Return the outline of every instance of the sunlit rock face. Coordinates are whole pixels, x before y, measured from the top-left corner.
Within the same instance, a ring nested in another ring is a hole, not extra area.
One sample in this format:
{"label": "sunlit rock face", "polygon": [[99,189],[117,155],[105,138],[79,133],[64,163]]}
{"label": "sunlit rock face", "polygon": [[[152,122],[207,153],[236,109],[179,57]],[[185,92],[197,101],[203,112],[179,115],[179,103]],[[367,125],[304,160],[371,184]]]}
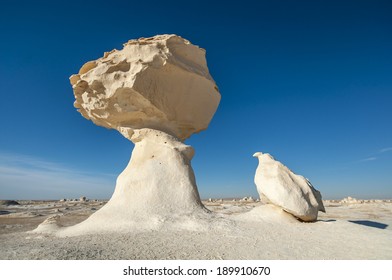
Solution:
{"label": "sunlit rock face", "polygon": [[311,183],[307,179],[300,175],[295,174],[287,167],[280,162],[274,159],[270,154],[266,153],[256,152],[253,156],[258,158],[259,162],[254,179],[259,194],[262,201],[276,205],[301,220],[309,222],[317,220],[318,212],[319,211],[325,212],[322,200],[321,193],[313,187]]}
{"label": "sunlit rock face", "polygon": [[74,105],[83,116],[98,125],[119,130],[123,128],[131,129],[150,128],[159,130],[175,136],[181,140],[188,138],[193,134],[207,128],[220,102],[220,95],[217,87],[208,70],[205,55],[205,50],[176,35],[159,35],[154,37],[131,40],[124,44],[123,50],[113,50],[104,54],[102,58],[85,63],[81,68],[78,74],[72,75],[70,79],[76,100]]}

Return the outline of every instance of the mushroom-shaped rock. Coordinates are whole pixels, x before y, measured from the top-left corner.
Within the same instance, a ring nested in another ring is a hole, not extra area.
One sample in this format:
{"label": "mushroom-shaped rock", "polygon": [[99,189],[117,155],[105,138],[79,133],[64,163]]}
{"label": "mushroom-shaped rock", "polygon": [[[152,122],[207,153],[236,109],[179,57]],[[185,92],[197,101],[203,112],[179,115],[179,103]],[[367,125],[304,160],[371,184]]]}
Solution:
{"label": "mushroom-shaped rock", "polygon": [[128,41],[120,51],[115,50],[105,54],[102,58],[86,63],[77,74],[70,78],[76,100],[74,105],[83,116],[98,125],[116,129],[125,137],[135,144],[129,164],[117,179],[115,191],[108,203],[81,223],[71,227],[62,227],[56,235],[67,236],[114,231],[124,231],[157,229],[171,223],[177,227],[197,228],[198,218],[210,214],[201,202],[190,162],[194,154],[193,148],[181,142],[194,133],[206,129],[218,106],[220,99],[220,94],[208,70],[205,57],[205,51],[177,35],[161,35],[150,38],[144,38]]}
{"label": "mushroom-shaped rock", "polygon": [[258,158],[259,162],[254,179],[259,194],[262,201],[276,205],[303,221],[307,221],[308,222],[317,220],[318,212],[319,211],[325,212],[320,192],[314,188],[308,180],[302,176],[294,173],[287,167],[280,162],[274,159],[270,154],[266,153],[257,152],[253,156]]}
{"label": "mushroom-shaped rock", "polygon": [[208,70],[205,55],[205,50],[193,45],[188,41],[176,35],[159,35],[151,38],[143,38],[125,43],[123,50],[114,50],[105,54],[102,58],[88,62],[81,68],[78,74],[72,75],[70,79],[76,100],[74,105],[83,116],[98,125],[115,129],[128,128],[132,129],[151,128],[166,132],[182,140],[190,137],[193,133],[198,132],[207,128],[220,102],[220,95],[217,87]]}

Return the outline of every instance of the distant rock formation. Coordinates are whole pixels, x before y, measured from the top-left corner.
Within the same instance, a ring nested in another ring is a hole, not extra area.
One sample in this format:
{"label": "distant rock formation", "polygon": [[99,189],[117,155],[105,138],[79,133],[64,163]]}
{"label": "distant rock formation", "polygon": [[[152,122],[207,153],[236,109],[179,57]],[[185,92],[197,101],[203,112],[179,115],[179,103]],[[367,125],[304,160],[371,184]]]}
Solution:
{"label": "distant rock formation", "polygon": [[259,162],[255,176],[255,182],[261,200],[264,202],[273,204],[279,207],[303,221],[309,222],[317,220],[318,211],[326,212],[325,211],[320,192],[313,187],[309,180],[300,175],[295,174],[288,168],[280,162],[275,160],[270,154],[266,153],[257,152],[253,156],[258,158]]}
{"label": "distant rock formation", "polygon": [[13,206],[20,205],[17,201],[13,200],[0,200],[0,205],[7,206]]}
{"label": "distant rock formation", "polygon": [[244,197],[238,201],[242,202],[255,202],[255,200],[251,197],[253,196],[248,196],[250,197]]}
{"label": "distant rock formation", "polygon": [[[360,204],[364,203],[364,200],[359,200],[355,198],[348,196],[348,197],[341,200],[340,203],[349,204]],[[382,202],[381,200],[380,202]]]}
{"label": "distant rock formation", "polygon": [[113,231],[124,231],[144,229],[155,229],[167,221],[181,220],[180,225],[185,226],[193,223],[185,223],[183,218],[208,213],[201,202],[197,188],[191,163],[194,153],[193,148],[181,142],[193,134],[207,128],[220,102],[220,93],[208,70],[205,57],[205,50],[193,45],[188,41],[176,35],[159,35],[154,37],[132,40],[125,44],[123,49],[105,53],[103,57],[86,63],[77,74],[70,77],[76,101],[74,105],[84,117],[103,127],[116,129],[126,138],[135,144],[129,164],[117,179],[115,191],[109,202],[83,222],[72,227],[61,229],[60,235],[76,235],[96,232]]}

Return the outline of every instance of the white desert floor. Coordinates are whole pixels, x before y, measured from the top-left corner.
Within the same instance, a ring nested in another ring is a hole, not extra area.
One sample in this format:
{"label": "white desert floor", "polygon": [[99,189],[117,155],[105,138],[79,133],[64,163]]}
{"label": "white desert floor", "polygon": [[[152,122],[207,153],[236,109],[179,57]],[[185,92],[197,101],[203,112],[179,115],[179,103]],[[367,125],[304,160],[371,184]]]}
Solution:
{"label": "white desert floor", "polygon": [[373,259],[392,259],[392,201],[366,201],[362,203],[345,203],[325,201],[327,214],[321,213],[316,223],[302,223],[292,219],[282,218],[284,214],[275,214],[259,203],[224,200],[212,202],[203,201],[206,207],[228,221],[227,225],[205,231],[195,231],[167,229],[156,231],[145,231],[109,234],[89,235],[63,238],[28,233],[49,216],[55,214],[62,214],[61,224],[67,226],[80,223],[105,203],[100,201],[78,202],[34,201],[21,201],[19,206],[0,206],[0,259],[206,259]]}

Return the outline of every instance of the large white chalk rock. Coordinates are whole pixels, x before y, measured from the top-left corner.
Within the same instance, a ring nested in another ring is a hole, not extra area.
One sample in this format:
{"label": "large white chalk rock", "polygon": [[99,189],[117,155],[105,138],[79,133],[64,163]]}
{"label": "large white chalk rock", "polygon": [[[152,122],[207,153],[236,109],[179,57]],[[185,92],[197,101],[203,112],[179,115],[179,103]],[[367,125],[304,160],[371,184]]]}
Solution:
{"label": "large white chalk rock", "polygon": [[220,95],[217,87],[208,70],[205,55],[205,50],[176,35],[159,35],[154,37],[132,40],[124,44],[123,50],[115,50],[105,53],[103,57],[83,65],[78,74],[72,75],[70,79],[76,100],[74,105],[83,116],[98,125],[113,129],[128,128],[134,129],[149,128],[160,130],[184,140],[193,134],[207,128],[220,102]]}
{"label": "large white chalk rock", "polygon": [[64,236],[100,232],[119,232],[133,230],[158,229],[162,227],[163,223],[177,223],[178,227],[180,222],[189,221],[208,212],[201,202],[197,188],[194,173],[190,163],[194,153],[193,147],[184,144],[174,137],[158,130],[148,129],[134,130],[131,139],[135,144],[130,161],[124,171],[118,176],[114,193],[108,203],[92,215],[85,221],[75,226],[61,229],[59,235]]}
{"label": "large white chalk rock", "polygon": [[[125,137],[135,144],[129,164],[117,179],[115,191],[108,203],[85,221],[72,227],[62,227],[58,225],[58,236],[66,236],[92,233],[159,229],[169,224],[175,227],[199,230],[202,223],[200,217],[208,218],[210,213],[201,203],[190,161],[194,154],[193,148],[181,142],[194,133],[207,128],[210,121],[216,110],[220,100],[220,94],[208,70],[205,58],[205,51],[177,35],[161,35],[150,38],[128,41],[120,51],[115,50],[105,54],[103,58],[86,63],[77,74],[70,78],[76,100],[74,105],[83,116],[98,125],[116,129]],[[48,221],[38,230],[41,232],[48,228],[52,230],[58,221]]]}
{"label": "large white chalk rock", "polygon": [[256,152],[253,156],[258,158],[259,162],[254,179],[261,200],[265,202],[273,204],[280,207],[291,214],[303,221],[317,221],[318,211],[326,212],[325,211],[322,200],[321,193],[313,187],[311,183],[307,179],[300,175],[295,174],[287,167],[280,162],[274,159],[270,154],[266,153]]}

